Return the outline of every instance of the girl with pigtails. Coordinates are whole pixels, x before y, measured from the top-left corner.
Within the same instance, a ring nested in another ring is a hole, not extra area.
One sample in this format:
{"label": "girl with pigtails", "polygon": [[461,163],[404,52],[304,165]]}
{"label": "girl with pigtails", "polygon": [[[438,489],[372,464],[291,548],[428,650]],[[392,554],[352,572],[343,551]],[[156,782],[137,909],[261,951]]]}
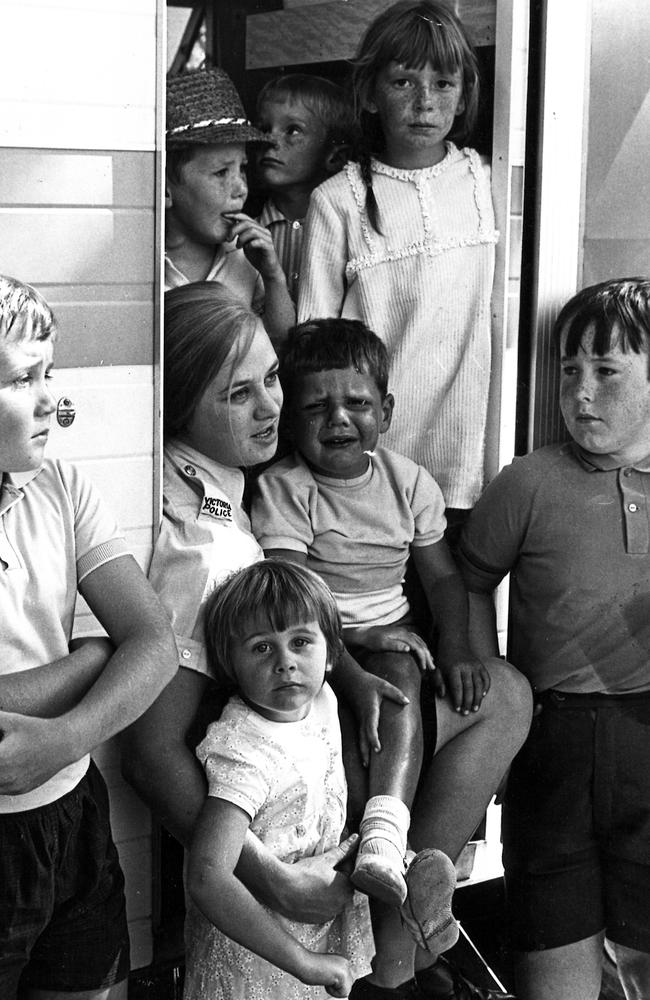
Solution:
{"label": "girl with pigtails", "polygon": [[496,233],[488,168],[476,151],[463,145],[476,120],[480,84],[476,56],[462,24],[446,6],[433,0],[400,0],[374,19],[363,38],[353,68],[354,95],[363,139],[358,160],[314,190],[307,219],[298,308],[298,321],[335,315],[361,320],[383,339],[389,349],[393,392],[403,406],[387,435],[386,445],[426,467],[445,495],[449,528],[458,528],[481,492],[490,368],[491,304]]}

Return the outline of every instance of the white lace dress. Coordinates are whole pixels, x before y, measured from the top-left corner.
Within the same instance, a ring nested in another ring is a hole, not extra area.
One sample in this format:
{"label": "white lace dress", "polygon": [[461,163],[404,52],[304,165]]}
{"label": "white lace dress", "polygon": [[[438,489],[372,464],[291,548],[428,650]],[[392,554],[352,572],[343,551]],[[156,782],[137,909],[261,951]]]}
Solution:
{"label": "white lace dress", "polygon": [[371,227],[365,210],[366,190],[358,164],[352,162],[313,191],[306,221],[298,304],[298,321],[333,316],[362,320],[385,342],[391,360],[389,388],[397,400],[392,423],[381,444],[426,467],[441,488],[448,507],[471,508],[483,488],[484,447],[491,362],[491,299],[494,271],[494,248],[497,240],[488,169],[475,150],[457,148],[449,141],[445,158],[433,167],[409,170],[391,167],[378,160],[372,160],[373,188],[379,208],[381,234]]}
{"label": "white lace dress", "polygon": [[[296,723],[277,723],[262,718],[236,697],[230,700],[219,721],[212,724],[196,751],[206,770],[210,794],[234,803],[251,815],[251,829],[274,855],[289,863],[321,853],[338,844],[345,820],[346,790],[336,700],[326,683],[306,718]],[[186,980],[183,1000],[324,1000],[328,995],[323,987],[308,986],[226,937],[190,903],[186,923]],[[374,951],[367,899],[356,892],[352,902],[336,918],[323,924],[304,924],[274,915],[287,931],[311,951],[343,954],[350,960],[356,979],[368,973]]]}

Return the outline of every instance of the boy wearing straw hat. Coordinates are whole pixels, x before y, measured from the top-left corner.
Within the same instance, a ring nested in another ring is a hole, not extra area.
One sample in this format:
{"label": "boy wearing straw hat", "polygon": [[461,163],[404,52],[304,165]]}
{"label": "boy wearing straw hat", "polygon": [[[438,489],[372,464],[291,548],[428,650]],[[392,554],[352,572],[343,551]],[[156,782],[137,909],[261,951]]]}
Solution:
{"label": "boy wearing straw hat", "polygon": [[246,144],[267,142],[262,132],[250,125],[236,89],[225,72],[219,68],[199,70],[167,78],[165,289],[192,282],[206,280],[220,282],[263,316],[265,325],[274,342],[283,340],[289,327],[295,322],[295,311],[288,292],[285,278],[268,229],[242,212],[248,191],[246,179]]}

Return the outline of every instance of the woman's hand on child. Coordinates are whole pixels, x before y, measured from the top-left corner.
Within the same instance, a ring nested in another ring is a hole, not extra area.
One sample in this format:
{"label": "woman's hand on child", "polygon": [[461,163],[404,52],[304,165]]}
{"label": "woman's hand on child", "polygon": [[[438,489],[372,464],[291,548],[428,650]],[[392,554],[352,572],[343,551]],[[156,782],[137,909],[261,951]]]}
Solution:
{"label": "woman's hand on child", "polygon": [[435,664],[432,655],[426,642],[419,634],[403,625],[394,624],[346,629],[346,639],[351,642],[374,652],[388,651],[410,653],[413,657],[422,672],[435,670]]}
{"label": "woman's hand on child", "polygon": [[438,663],[444,682],[444,690],[437,692],[443,695],[448,692],[453,706],[456,711],[465,715],[479,711],[483,699],[490,688],[490,677],[489,673],[481,661],[468,651],[460,655],[446,658],[446,661],[439,658]]}
{"label": "woman's hand on child", "polygon": [[409,699],[399,689],[389,682],[365,671],[361,671],[362,676],[355,681],[356,697],[349,701],[357,719],[359,730],[359,745],[361,758],[365,767],[369,766],[370,752],[381,752],[381,744],[378,730],[382,700],[387,699],[401,706],[409,703]]}
{"label": "woman's hand on child", "polygon": [[286,281],[272,239],[270,232],[267,228],[245,214],[240,212],[223,214],[227,220],[233,222],[229,238],[236,240],[238,248],[242,249],[249,262],[261,275],[264,281],[279,280]]}
{"label": "woman's hand on child", "polygon": [[[282,872],[285,877],[281,890],[281,898],[275,897],[268,905],[290,919],[308,923],[322,923],[331,919],[345,907],[351,899],[354,889],[346,873],[337,869],[347,858],[354,855],[358,846],[358,834],[352,834],[338,845],[322,854],[301,859],[282,866]],[[276,891],[281,889],[276,878]]]}
{"label": "woman's hand on child", "polygon": [[300,977],[301,981],[309,985],[323,985],[329,995],[342,998],[348,997],[354,981],[349,961],[340,955],[332,954],[325,954],[309,952],[304,972]]}

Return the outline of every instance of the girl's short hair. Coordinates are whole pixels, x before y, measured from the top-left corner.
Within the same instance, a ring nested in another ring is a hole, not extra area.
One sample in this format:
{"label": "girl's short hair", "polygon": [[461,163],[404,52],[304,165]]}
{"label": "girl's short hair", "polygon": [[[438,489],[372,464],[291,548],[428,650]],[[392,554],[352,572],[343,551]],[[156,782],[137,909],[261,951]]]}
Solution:
{"label": "girl's short hair", "polygon": [[164,436],[175,436],[187,428],[207,387],[218,374],[234,348],[233,366],[246,356],[252,342],[258,318],[252,310],[226,290],[220,283],[207,281],[183,285],[166,292],[164,306]]}
{"label": "girl's short hair", "polygon": [[305,567],[278,559],[268,559],[253,564],[236,572],[215,589],[207,601],[205,615],[205,636],[208,661],[212,667],[237,685],[230,658],[231,643],[241,632],[246,622],[262,619],[268,622],[273,630],[278,632],[311,621],[318,623],[326,641],[328,661],[331,667],[337,662],[343,650],[340,615],[333,595],[322,579]]}
{"label": "girl's short hair", "polygon": [[34,340],[41,341],[49,339],[55,341],[57,333],[56,323],[52,310],[43,297],[34,287],[9,276],[0,275],[0,339],[15,343]]}
{"label": "girl's short hair", "polygon": [[366,126],[378,117],[365,114],[363,108],[372,98],[378,73],[392,61],[417,70],[430,63],[444,72],[461,74],[465,109],[456,118],[450,137],[460,142],[466,139],[474,127],[478,110],[480,78],[478,63],[474,49],[464,26],[448,6],[435,0],[399,0],[375,18],[361,40],[353,66],[352,78],[356,112]]}
{"label": "girl's short hair", "polygon": [[302,374],[334,369],[354,368],[371,376],[384,399],[388,389],[389,360],[386,347],[379,337],[360,321],[337,318],[327,318],[307,321],[296,326],[290,331],[286,347],[282,355],[280,374],[286,409],[290,407],[296,383]]}
{"label": "girl's short hair", "polygon": [[559,350],[561,336],[566,335],[565,353],[571,358],[577,354],[587,330],[593,333],[593,351],[598,355],[606,355],[615,344],[624,352],[631,351],[635,353],[650,352],[650,279],[641,277],[608,280],[585,288],[572,297],[564,306],[555,321],[553,335]]}

